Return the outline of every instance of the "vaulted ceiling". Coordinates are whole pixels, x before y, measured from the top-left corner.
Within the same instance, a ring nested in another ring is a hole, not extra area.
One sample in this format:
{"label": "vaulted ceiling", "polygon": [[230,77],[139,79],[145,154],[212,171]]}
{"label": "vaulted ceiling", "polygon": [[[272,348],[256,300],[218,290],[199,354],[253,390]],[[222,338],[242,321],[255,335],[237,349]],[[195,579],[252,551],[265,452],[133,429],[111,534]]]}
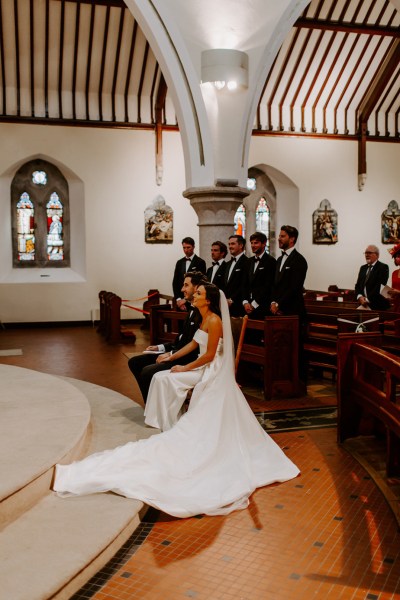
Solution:
{"label": "vaulted ceiling", "polygon": [[[121,0],[0,0],[0,122],[39,122],[109,127],[154,127],[159,122],[165,127],[176,126],[175,113],[163,76],[150,46],[134,18]],[[344,137],[353,138],[362,134],[369,139],[400,140],[399,122],[400,102],[400,14],[388,0],[313,0],[295,24],[282,46],[266,80],[260,100],[254,125],[254,133],[260,135],[302,135]]]}

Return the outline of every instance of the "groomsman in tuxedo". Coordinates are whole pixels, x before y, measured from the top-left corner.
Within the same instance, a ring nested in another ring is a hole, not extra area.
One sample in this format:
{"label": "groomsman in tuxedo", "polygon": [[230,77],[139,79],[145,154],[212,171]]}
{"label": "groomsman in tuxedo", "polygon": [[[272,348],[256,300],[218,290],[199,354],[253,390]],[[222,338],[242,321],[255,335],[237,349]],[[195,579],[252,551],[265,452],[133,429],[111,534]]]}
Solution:
{"label": "groomsman in tuxedo", "polygon": [[300,322],[304,322],[306,314],[304,300],[304,283],[308,266],[304,257],[294,248],[298,238],[298,231],[294,226],[284,225],[281,229],[278,239],[279,247],[281,251],[281,256],[277,259],[275,277],[271,298],[272,300],[270,308],[272,314],[294,315],[298,315]]}
{"label": "groomsman in tuxedo", "polygon": [[281,256],[277,259],[276,266],[275,280],[272,292],[272,301],[270,307],[272,315],[298,315],[299,319],[299,354],[298,358],[299,370],[299,377],[305,386],[307,378],[307,364],[304,349],[304,342],[306,322],[306,311],[304,301],[304,284],[308,267],[306,259],[294,248],[298,238],[298,231],[294,226],[284,225],[281,229],[278,240],[279,247],[281,251]]}
{"label": "groomsman in tuxedo", "polygon": [[173,354],[183,347],[191,341],[201,322],[201,316],[197,309],[191,306],[193,295],[198,285],[207,281],[206,277],[203,273],[194,271],[185,275],[182,292],[188,307],[188,313],[183,325],[182,333],[178,335],[173,343],[150,346],[146,348],[146,352],[154,352],[154,354],[150,353],[146,353],[130,358],[127,365],[135,377],[137,381],[145,403],[146,403],[151,380],[154,374],[159,371],[169,369],[176,364],[187,364],[197,358],[198,354],[198,349],[183,357],[176,361],[161,362],[165,356]]}
{"label": "groomsman in tuxedo", "polygon": [[185,256],[177,261],[175,268],[172,285],[173,287],[173,292],[178,310],[186,310],[186,302],[181,293],[185,274],[194,271],[199,271],[204,274],[206,274],[206,264],[204,260],[196,255],[194,251],[196,245],[192,237],[185,237],[182,241],[182,246]]}
{"label": "groomsman in tuxedo", "polygon": [[244,316],[245,313],[243,304],[245,288],[247,280],[249,258],[244,255],[245,243],[245,239],[240,235],[233,235],[229,237],[228,247],[232,258],[227,264],[225,275],[223,290],[227,299],[231,316],[237,317]]}
{"label": "groomsman in tuxedo", "polygon": [[211,249],[212,266],[208,268],[207,273],[207,277],[209,281],[217,286],[218,288],[223,289],[225,272],[227,264],[225,260],[226,255],[228,250],[226,245],[223,242],[217,241],[212,244]]}
{"label": "groomsman in tuxedo", "polygon": [[365,256],[366,264],[360,268],[355,288],[357,299],[360,305],[365,308],[369,308],[373,310],[387,310],[390,306],[390,302],[380,294],[381,285],[386,285],[389,275],[389,270],[388,265],[379,261],[379,249],[374,245],[369,245],[365,251]]}
{"label": "groomsman in tuxedo", "polygon": [[267,314],[270,314],[271,294],[275,276],[276,260],[266,252],[267,236],[261,232],[256,232],[250,236],[250,243],[254,256],[249,259],[249,265],[246,285],[245,288],[245,297],[243,301],[244,310],[249,316],[249,318],[263,320]]}

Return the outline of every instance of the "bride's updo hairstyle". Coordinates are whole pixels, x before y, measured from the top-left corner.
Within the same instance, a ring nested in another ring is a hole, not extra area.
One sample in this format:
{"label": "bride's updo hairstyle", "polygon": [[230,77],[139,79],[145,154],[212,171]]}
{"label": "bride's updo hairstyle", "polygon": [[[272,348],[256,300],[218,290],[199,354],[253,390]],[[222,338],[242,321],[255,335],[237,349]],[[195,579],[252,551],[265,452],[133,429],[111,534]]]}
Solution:
{"label": "bride's updo hairstyle", "polygon": [[214,313],[221,317],[220,304],[220,293],[219,288],[215,285],[211,283],[200,283],[205,289],[206,295],[206,299],[210,302],[209,309]]}

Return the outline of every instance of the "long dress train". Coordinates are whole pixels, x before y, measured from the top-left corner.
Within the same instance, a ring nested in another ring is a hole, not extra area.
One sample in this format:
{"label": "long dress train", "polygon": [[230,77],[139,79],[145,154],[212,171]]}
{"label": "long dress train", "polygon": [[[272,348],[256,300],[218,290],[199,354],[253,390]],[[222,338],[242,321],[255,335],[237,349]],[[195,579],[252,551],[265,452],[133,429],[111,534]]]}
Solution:
{"label": "long dress train", "polygon": [[[233,355],[229,316],[225,298],[221,292],[224,339],[220,341],[219,348],[214,359],[203,371],[203,376],[194,388],[189,409],[170,430],[146,439],[129,443],[117,448],[94,454],[80,461],[65,466],[57,465],[54,489],[61,495],[78,495],[110,491],[132,498],[138,499],[176,517],[187,517],[203,513],[210,515],[227,514],[234,510],[247,507],[249,497],[256,488],[275,482],[281,482],[297,477],[299,470],[261,427],[235,381],[233,371]],[[207,334],[201,330],[198,338],[201,353],[205,350],[207,343]]]}

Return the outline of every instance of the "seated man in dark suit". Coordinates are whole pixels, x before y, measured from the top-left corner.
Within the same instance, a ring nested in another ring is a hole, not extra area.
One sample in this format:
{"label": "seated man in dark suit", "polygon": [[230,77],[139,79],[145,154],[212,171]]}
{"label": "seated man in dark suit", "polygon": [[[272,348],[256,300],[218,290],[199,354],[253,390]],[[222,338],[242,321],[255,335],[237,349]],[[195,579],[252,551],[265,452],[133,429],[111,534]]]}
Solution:
{"label": "seated man in dark suit", "polygon": [[203,273],[194,271],[185,275],[182,291],[188,306],[188,314],[184,322],[182,332],[173,342],[175,343],[157,346],[150,346],[145,350],[156,352],[162,352],[157,354],[144,354],[130,358],[128,364],[129,368],[135,377],[140,388],[145,404],[146,402],[151,380],[154,374],[159,371],[169,369],[176,364],[186,364],[196,359],[198,354],[198,349],[175,362],[161,362],[162,358],[169,354],[173,354],[183,347],[191,341],[201,322],[201,316],[199,312],[191,306],[194,292],[198,285],[208,280]]}
{"label": "seated man in dark suit", "polygon": [[185,256],[177,261],[175,268],[172,284],[174,296],[178,310],[186,310],[186,300],[181,293],[184,280],[185,274],[191,272],[198,271],[206,275],[206,265],[205,261],[194,253],[195,243],[191,237],[185,237],[182,241],[182,246]]}
{"label": "seated man in dark suit", "polygon": [[379,249],[374,245],[369,245],[365,251],[365,256],[366,264],[360,268],[355,288],[356,296],[360,305],[365,308],[375,310],[387,310],[390,306],[390,302],[380,294],[381,285],[386,285],[389,275],[389,270],[388,265],[379,261]]}
{"label": "seated man in dark suit", "polygon": [[275,273],[276,261],[266,250],[267,238],[265,234],[261,232],[256,232],[250,236],[250,242],[254,256],[249,259],[249,266],[245,290],[245,297],[243,304],[245,311],[249,316],[249,318],[263,320],[267,314],[270,314],[270,307],[272,288],[274,283]]}
{"label": "seated man in dark suit", "polygon": [[217,241],[212,244],[211,249],[212,266],[207,270],[207,279],[212,283],[218,287],[219,289],[223,289],[224,279],[225,272],[227,264],[225,260],[227,253],[227,246],[223,242]]}

